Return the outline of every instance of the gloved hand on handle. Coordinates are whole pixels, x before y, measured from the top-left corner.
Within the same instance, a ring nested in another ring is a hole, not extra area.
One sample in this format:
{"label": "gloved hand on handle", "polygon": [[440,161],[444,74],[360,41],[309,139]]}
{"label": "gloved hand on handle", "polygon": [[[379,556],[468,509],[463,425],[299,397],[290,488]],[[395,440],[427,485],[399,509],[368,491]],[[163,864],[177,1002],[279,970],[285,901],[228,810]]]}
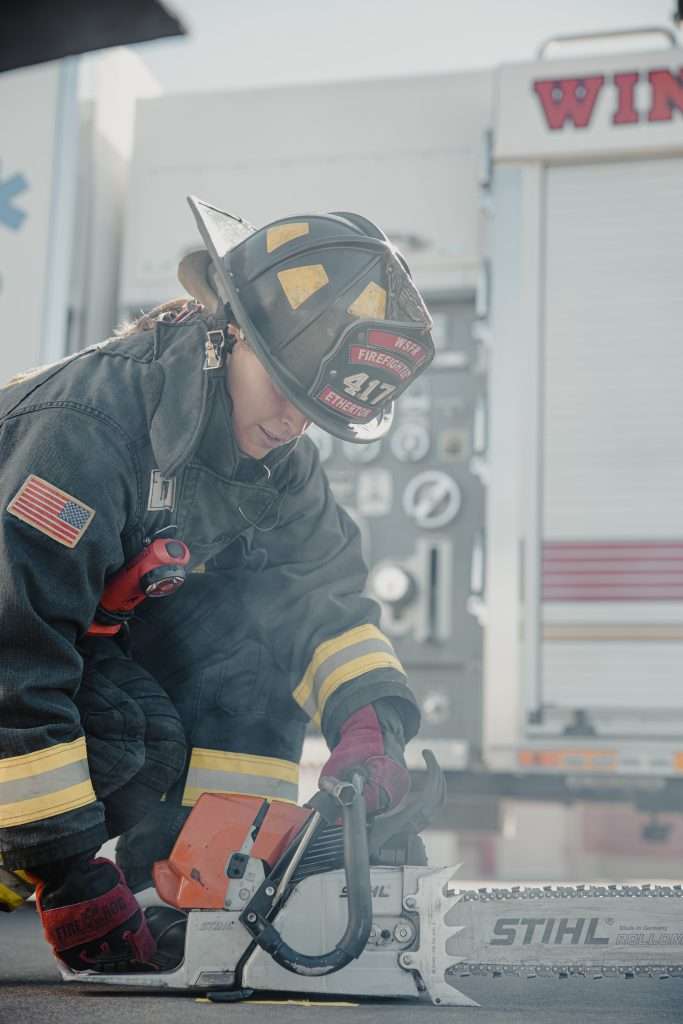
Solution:
{"label": "gloved hand on handle", "polygon": [[410,777],[403,758],[404,739],[400,717],[394,708],[390,699],[382,698],[354,712],[341,727],[339,738],[321,772],[321,777],[330,776],[340,779],[349,779],[354,771],[359,771],[365,778],[364,794],[368,813],[372,814],[387,811],[397,806],[408,793],[410,786]]}
{"label": "gloved hand on handle", "polygon": [[57,864],[31,870],[40,880],[36,892],[36,901],[46,938],[57,956],[67,967],[77,971],[136,971],[160,969],[153,961],[156,943],[145,920],[144,914],[118,867],[108,859],[94,856],[95,850]]}

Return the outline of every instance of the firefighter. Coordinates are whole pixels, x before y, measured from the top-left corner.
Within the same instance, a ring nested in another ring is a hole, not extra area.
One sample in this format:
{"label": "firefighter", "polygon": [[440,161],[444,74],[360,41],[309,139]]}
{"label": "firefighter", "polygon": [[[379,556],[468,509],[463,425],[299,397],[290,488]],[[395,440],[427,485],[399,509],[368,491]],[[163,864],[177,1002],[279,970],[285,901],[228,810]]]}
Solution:
{"label": "firefighter", "polygon": [[[394,402],[433,358],[430,318],[402,258],[375,224],[351,212],[284,218],[258,229],[194,198],[190,200],[205,247],[182,260],[178,277],[194,299],[170,302],[101,344],[12,381],[0,395],[3,509],[0,602],[3,623],[0,698],[0,865],[37,884],[37,903],[46,937],[60,960],[73,970],[151,970],[164,966],[132,889],[147,884],[154,859],[166,855],[200,792],[245,792],[296,800],[297,768],[307,722],[318,724],[332,752],[323,772],[339,776],[361,767],[370,811],[388,810],[402,800],[410,784],[401,751],[419,727],[419,714],[392,646],[379,627],[377,606],[363,594],[366,577],[357,528],[333,498],[306,429],[310,423],[354,444],[377,440],[390,428]],[[106,582],[158,536],[182,540],[190,550],[188,582],[169,598],[141,604],[139,614],[113,637],[89,635]],[[103,841],[118,835],[117,864],[96,854]]]}

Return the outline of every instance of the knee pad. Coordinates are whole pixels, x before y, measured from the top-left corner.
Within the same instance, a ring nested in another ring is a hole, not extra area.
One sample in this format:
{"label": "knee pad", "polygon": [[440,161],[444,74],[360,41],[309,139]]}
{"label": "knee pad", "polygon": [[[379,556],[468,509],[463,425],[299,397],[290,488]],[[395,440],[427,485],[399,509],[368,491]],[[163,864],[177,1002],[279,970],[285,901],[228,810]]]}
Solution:
{"label": "knee pad", "polygon": [[142,710],[135,701],[128,696],[97,669],[93,667],[87,673],[75,699],[85,736],[92,784],[98,798],[103,799],[138,773],[145,763],[145,741],[146,723]]}
{"label": "knee pad", "polygon": [[[115,644],[106,642],[91,645],[87,650],[84,678],[75,700],[85,733],[92,781],[97,797],[106,801],[118,795],[109,812],[119,830],[146,812],[150,803],[156,804],[183,772],[186,758],[185,732],[176,708],[160,685]],[[131,807],[126,809],[126,788],[131,801]]]}
{"label": "knee pad", "polygon": [[177,710],[159,685],[148,676],[136,680],[126,687],[127,694],[132,697],[144,716],[145,726],[144,742],[145,750],[145,763],[136,778],[161,795],[165,793],[181,775],[185,767],[187,748],[185,731]]}

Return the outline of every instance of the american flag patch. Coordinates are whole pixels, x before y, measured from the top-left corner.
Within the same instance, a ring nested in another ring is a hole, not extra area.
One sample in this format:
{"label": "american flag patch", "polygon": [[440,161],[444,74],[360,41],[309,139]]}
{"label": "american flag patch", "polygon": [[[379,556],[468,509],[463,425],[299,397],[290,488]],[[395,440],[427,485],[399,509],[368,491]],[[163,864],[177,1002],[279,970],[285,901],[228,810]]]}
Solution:
{"label": "american flag patch", "polygon": [[67,547],[74,549],[95,515],[95,511],[75,497],[61,490],[38,476],[30,474],[7,507],[7,511],[19,519]]}

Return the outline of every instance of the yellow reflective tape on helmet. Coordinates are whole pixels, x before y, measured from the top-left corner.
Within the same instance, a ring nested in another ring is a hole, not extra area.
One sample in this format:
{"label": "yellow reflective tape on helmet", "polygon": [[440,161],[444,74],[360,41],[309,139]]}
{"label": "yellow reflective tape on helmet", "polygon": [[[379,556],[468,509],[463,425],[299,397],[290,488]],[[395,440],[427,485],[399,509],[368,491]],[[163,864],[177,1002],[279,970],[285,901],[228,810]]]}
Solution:
{"label": "yellow reflective tape on helmet", "polygon": [[404,675],[404,671],[388,638],[374,625],[364,624],[322,643],[316,648],[305,674],[293,694],[294,699],[314,721],[319,722],[326,703],[333,692],[344,683],[377,668],[390,668]]}
{"label": "yellow reflective tape on helmet", "polygon": [[277,276],[286,297],[292,309],[296,310],[314,294],[330,282],[322,263],[279,271]]}
{"label": "yellow reflective tape on helmet", "polygon": [[310,230],[309,224],[304,222],[277,225],[268,229],[266,236],[266,248],[268,253],[272,252],[293,239],[307,235]]}
{"label": "yellow reflective tape on helmet", "polygon": [[95,802],[96,798],[89,778],[88,781],[53,792],[47,795],[30,798],[13,803],[7,803],[0,805],[0,827],[13,827],[47,819],[79,808]]}
{"label": "yellow reflective tape on helmet", "polygon": [[386,289],[371,280],[349,307],[347,311],[350,315],[360,318],[367,319],[384,320],[386,316],[387,294]]}
{"label": "yellow reflective tape on helmet", "polygon": [[272,757],[214,750],[203,748],[194,748],[192,753],[182,802],[184,806],[192,806],[203,792],[222,793],[239,793],[282,800],[295,803],[298,795],[299,767],[296,763]]}

